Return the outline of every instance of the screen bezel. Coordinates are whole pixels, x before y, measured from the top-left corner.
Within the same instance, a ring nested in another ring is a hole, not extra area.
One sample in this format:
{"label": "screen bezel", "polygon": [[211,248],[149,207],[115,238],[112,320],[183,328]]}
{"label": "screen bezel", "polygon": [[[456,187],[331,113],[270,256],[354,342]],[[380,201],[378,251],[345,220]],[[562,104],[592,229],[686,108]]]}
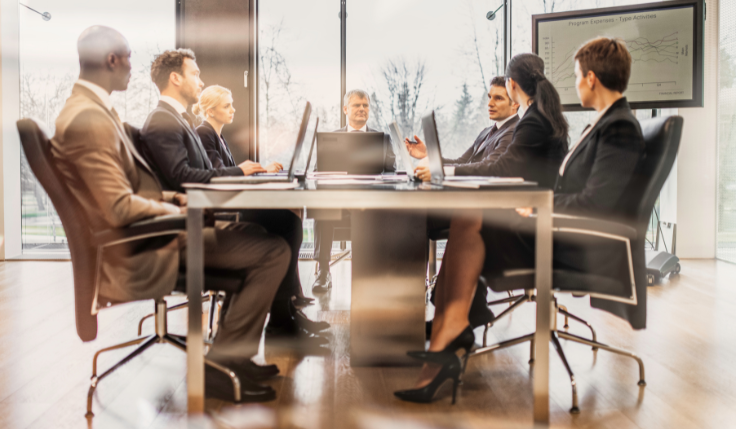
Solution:
{"label": "screen bezel", "polygon": [[[644,109],[698,107],[704,107],[704,27],[705,5],[704,0],[674,0],[670,1],[595,9],[591,9],[545,14],[532,15],[532,52],[538,55],[538,26],[540,22],[554,21],[573,18],[597,17],[630,12],[650,11],[671,9],[692,6],[694,10],[693,17],[694,22],[693,49],[693,99],[658,101],[629,102],[632,109]],[[574,104],[563,104],[563,111],[584,111],[589,109],[582,107],[580,103]]]}

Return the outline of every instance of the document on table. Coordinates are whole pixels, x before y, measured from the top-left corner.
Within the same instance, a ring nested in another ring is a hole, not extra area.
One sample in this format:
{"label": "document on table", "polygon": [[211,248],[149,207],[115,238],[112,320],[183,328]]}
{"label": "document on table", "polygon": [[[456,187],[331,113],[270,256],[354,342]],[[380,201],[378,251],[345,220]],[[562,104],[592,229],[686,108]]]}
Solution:
{"label": "document on table", "polygon": [[278,182],[270,183],[248,184],[235,184],[231,183],[219,184],[210,184],[186,183],[182,185],[184,188],[191,189],[200,189],[207,190],[228,191],[257,190],[288,190],[297,188],[300,185],[296,179],[292,182]]}
{"label": "document on table", "polygon": [[445,182],[468,182],[491,183],[520,183],[524,181],[523,177],[507,177],[485,176],[451,176],[443,178]]}

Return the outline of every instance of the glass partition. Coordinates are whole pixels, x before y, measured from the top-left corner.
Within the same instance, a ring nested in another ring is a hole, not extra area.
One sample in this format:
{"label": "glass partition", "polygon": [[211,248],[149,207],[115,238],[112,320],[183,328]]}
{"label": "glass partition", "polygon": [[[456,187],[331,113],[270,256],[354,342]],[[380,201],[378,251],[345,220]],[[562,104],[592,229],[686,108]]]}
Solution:
{"label": "glass partition", "polygon": [[736,4],[732,2],[720,2],[719,7],[719,27],[720,31],[718,121],[718,156],[717,205],[717,238],[716,257],[725,260],[736,263]]}
{"label": "glass partition", "polygon": [[[20,28],[20,116],[35,118],[46,124],[50,133],[54,132],[54,122],[70,93],[79,73],[79,67],[76,46],[77,39],[84,29],[93,25],[105,25],[116,29],[125,35],[131,45],[133,73],[128,91],[112,93],[112,101],[122,120],[140,127],[148,114],[158,102],[158,93],[150,78],[150,63],[158,52],[175,47],[176,23],[175,1],[161,1],[129,0],[125,2],[104,2],[88,0],[36,0],[27,4],[37,10],[50,13],[51,19],[47,21],[37,14],[23,7],[19,10]],[[65,233],[51,203],[21,154],[21,235],[23,254],[68,252]]]}

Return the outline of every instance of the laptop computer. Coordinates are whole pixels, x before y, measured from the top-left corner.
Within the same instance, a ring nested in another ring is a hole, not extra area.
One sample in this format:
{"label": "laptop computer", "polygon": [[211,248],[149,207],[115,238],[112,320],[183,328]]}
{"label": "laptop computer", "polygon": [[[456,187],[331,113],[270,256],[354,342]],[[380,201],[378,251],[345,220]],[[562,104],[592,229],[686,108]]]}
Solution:
{"label": "laptop computer", "polygon": [[242,184],[284,182],[292,182],[295,177],[295,161],[299,158],[305,137],[307,127],[311,113],[311,104],[307,101],[301,123],[297,136],[296,144],[292,158],[288,170],[288,174],[278,173],[258,173],[247,176],[231,176],[215,177],[211,179],[210,183],[235,183]]}
{"label": "laptop computer", "polygon": [[533,182],[525,182],[523,178],[519,177],[500,177],[478,176],[459,176],[445,177],[444,170],[444,164],[442,158],[434,111],[422,118],[422,124],[424,131],[425,143],[427,148],[429,165],[431,176],[430,184],[458,187],[477,188],[487,186],[506,186],[517,185],[528,186],[537,185]]}
{"label": "laptop computer", "polygon": [[384,143],[385,134],[381,132],[319,132],[317,136],[317,166],[316,171],[322,172],[339,171],[354,175],[380,175],[384,169],[385,150]]}
{"label": "laptop computer", "polygon": [[411,160],[411,156],[406,146],[403,136],[399,127],[396,121],[394,121],[389,125],[389,129],[392,139],[397,142],[400,149],[402,163],[408,177],[412,181],[418,181],[418,178],[414,174],[414,166]]}
{"label": "laptop computer", "polygon": [[304,170],[298,170],[295,172],[295,176],[298,180],[303,181],[306,179],[314,150],[318,131],[319,121],[319,116],[316,119],[315,129],[313,135],[309,153]]}

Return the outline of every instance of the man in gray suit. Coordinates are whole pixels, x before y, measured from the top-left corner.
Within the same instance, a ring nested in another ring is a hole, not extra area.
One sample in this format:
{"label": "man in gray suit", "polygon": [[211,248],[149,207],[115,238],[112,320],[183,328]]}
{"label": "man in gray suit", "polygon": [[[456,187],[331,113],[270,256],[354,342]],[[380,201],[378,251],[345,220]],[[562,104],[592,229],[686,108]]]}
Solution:
{"label": "man in gray suit", "polygon": [[[329,268],[334,231],[335,227],[350,228],[350,213],[344,210],[341,221],[316,220],[314,224],[315,249],[314,258],[318,260],[318,272],[317,277],[312,287],[313,292],[320,293],[326,292],[332,285],[331,274]],[[370,97],[368,93],[358,88],[347,92],[344,97],[344,113],[348,122],[346,126],[335,132],[382,132],[367,126],[370,112]],[[396,157],[387,133],[384,138],[384,172],[391,172],[395,170]]]}
{"label": "man in gray suit", "polygon": [[[185,212],[186,195],[163,191],[152,170],[134,146],[110,100],[111,91],[126,91],[131,76],[130,51],[126,38],[110,27],[94,26],[84,30],[78,41],[81,74],[56,122],[56,132],[51,142],[53,155],[64,180],[87,214],[93,231],[124,227],[134,222],[151,217]],[[286,272],[291,254],[285,241],[252,224],[224,224],[204,229],[205,267],[229,270],[246,270],[247,274],[239,290],[229,291],[229,304],[221,319],[217,336],[207,358],[233,369],[240,376],[242,395],[245,401],[265,401],[275,398],[274,390],[253,381],[266,373],[279,372],[275,367],[261,367],[250,361],[257,351],[266,316],[279,284]],[[115,249],[103,255],[100,278],[96,287],[98,296],[116,302],[158,298],[169,294],[174,288],[180,267],[185,261],[186,233],[169,242],[150,242],[136,249]],[[206,284],[205,288],[217,290],[218,284]],[[207,376],[208,392],[214,378]]]}

